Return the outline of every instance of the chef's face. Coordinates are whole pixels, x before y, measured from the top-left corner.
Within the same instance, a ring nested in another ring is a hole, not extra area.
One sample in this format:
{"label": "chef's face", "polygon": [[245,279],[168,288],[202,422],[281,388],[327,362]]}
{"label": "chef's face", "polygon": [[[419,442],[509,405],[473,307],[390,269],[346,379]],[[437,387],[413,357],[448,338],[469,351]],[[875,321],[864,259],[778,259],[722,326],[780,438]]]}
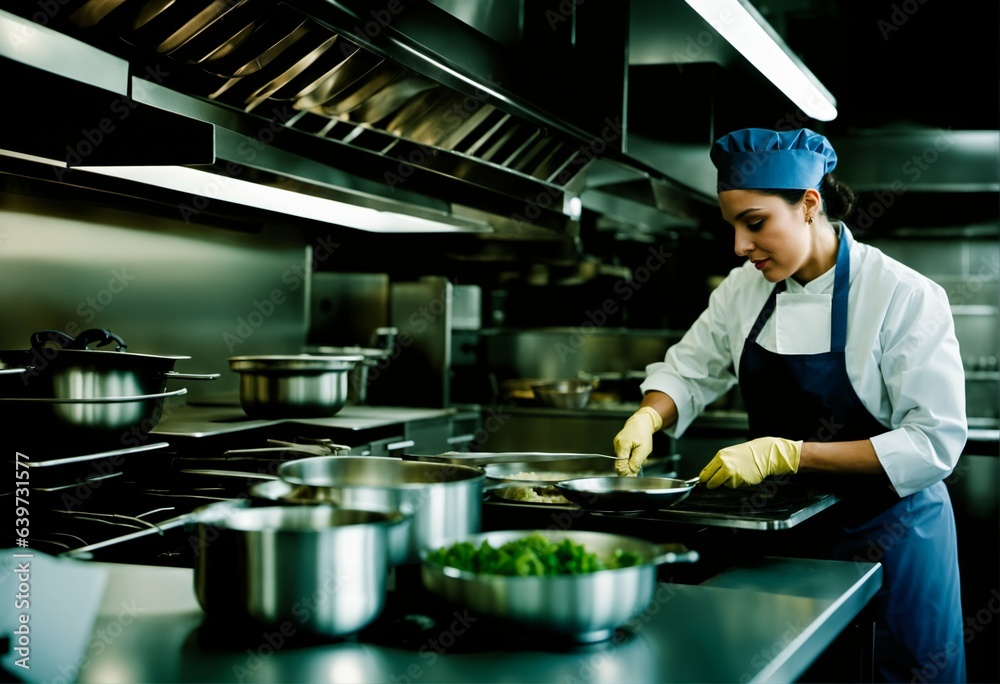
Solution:
{"label": "chef's face", "polygon": [[769,282],[777,282],[791,276],[800,270],[810,257],[812,231],[806,221],[806,213],[803,204],[790,205],[781,197],[748,190],[727,190],[719,192],[719,201],[723,218],[735,228],[734,249],[737,255],[747,257]]}

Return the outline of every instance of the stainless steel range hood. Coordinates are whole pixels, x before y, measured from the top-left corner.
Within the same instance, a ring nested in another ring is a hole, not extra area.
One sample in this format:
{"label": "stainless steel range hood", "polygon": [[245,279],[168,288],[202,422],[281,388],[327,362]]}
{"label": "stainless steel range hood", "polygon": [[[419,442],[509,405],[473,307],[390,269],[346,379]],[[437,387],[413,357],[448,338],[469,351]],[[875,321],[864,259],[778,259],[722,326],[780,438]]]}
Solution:
{"label": "stainless steel range hood", "polygon": [[[589,204],[645,224],[691,223],[697,200],[688,188],[625,154],[621,117],[594,109],[514,52],[426,0],[399,0],[377,10],[362,1],[298,0],[293,4],[248,0],[66,0],[53,16],[40,16],[35,2],[9,2],[0,14],[0,27],[7,36],[0,58],[24,101],[37,101],[30,88],[64,90],[63,79],[75,85],[61,112],[27,125],[28,135],[3,137],[1,147],[29,162],[50,163],[80,184],[96,184],[108,179],[182,193],[178,206],[195,210],[204,203],[274,202],[260,208],[368,230],[506,232],[525,237],[574,232],[583,196],[599,198]],[[656,187],[633,217],[631,201],[607,202],[608,180]],[[86,137],[111,118],[99,146]],[[372,210],[368,217],[353,219],[349,207]],[[281,202],[288,191],[309,201]],[[29,50],[17,47],[17,38],[30,35]],[[129,117],[114,119],[115,105]]]}

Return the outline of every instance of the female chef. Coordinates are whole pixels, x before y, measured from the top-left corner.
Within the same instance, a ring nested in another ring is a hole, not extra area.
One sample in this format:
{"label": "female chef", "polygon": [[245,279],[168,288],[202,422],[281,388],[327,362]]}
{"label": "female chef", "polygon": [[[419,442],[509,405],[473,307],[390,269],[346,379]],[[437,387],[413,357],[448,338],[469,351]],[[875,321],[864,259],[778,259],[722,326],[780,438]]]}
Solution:
{"label": "female chef", "polygon": [[940,286],[870,246],[857,242],[840,218],[847,217],[855,200],[853,193],[830,175],[838,159],[827,138],[807,129],[780,131],[751,128],[733,132],[714,142],[710,155],[718,173],[718,195],[722,216],[735,230],[735,252],[748,261],[730,272],[710,297],[708,307],[663,360],[648,366],[641,405],[614,439],[618,475],[634,475],[652,450],[652,435],[662,428],[679,437],[703,409],[737,382],[748,414],[751,441],[721,449],[699,474],[706,487],[755,485],[770,476],[818,478],[851,493],[841,505],[831,554],[838,559],[878,560],[883,566],[883,585],[876,599],[876,674],[888,681],[966,681],[954,514],[944,480],[954,469],[967,438],[963,369],[947,296]]}

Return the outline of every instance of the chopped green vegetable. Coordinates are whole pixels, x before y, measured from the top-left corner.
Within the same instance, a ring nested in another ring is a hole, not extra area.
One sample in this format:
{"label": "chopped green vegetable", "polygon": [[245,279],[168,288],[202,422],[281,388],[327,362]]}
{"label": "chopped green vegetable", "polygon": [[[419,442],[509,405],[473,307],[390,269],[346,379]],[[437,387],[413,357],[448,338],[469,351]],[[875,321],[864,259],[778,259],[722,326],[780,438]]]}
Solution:
{"label": "chopped green vegetable", "polygon": [[542,576],[591,573],[599,570],[621,568],[642,564],[645,559],[639,554],[617,548],[610,558],[601,559],[594,553],[587,551],[584,546],[566,538],[557,543],[537,532],[520,539],[509,541],[498,547],[494,547],[485,539],[478,547],[464,540],[428,553],[427,560],[436,565],[453,567],[474,573],[516,576]]}

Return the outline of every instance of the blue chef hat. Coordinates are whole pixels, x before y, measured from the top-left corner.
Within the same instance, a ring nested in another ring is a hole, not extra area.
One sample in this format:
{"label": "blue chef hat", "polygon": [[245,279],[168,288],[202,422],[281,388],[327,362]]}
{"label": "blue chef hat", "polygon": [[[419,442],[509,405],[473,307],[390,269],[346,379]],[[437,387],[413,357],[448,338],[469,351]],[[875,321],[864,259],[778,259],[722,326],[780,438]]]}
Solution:
{"label": "blue chef hat", "polygon": [[717,190],[742,189],[796,189],[819,188],[824,175],[835,168],[837,160],[836,153],[826,137],[806,128],[784,131],[755,128],[747,128],[732,132],[718,139],[712,146],[710,157],[718,172]]}

